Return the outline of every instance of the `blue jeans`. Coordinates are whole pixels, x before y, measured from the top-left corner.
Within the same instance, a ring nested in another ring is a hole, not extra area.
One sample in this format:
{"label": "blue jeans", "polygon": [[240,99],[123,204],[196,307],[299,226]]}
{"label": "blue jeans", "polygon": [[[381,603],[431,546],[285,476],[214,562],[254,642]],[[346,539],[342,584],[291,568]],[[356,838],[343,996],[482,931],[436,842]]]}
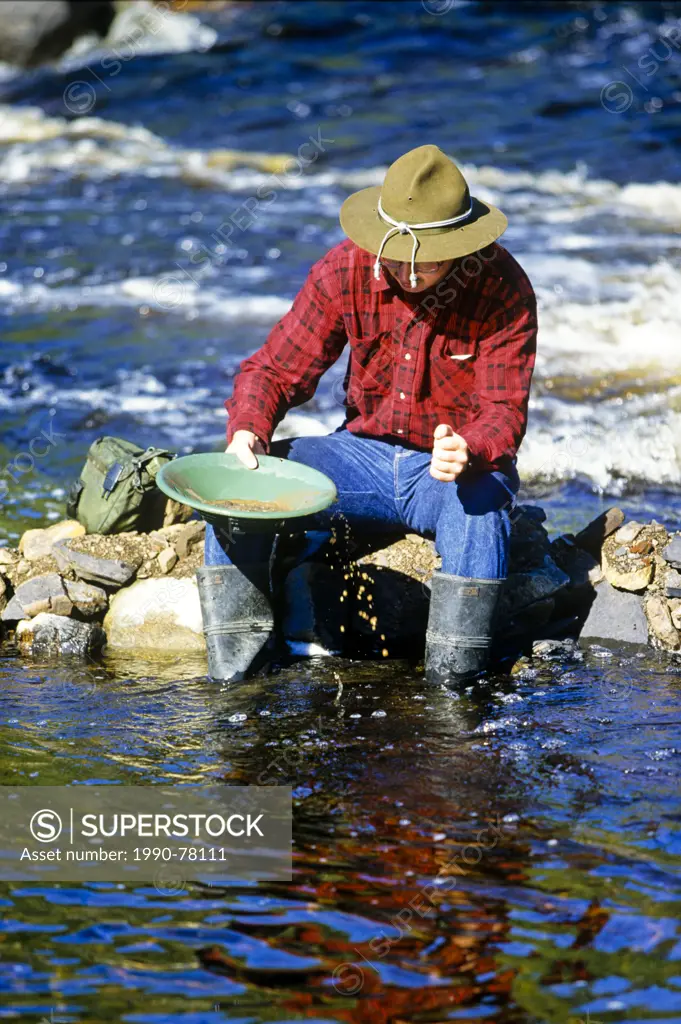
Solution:
{"label": "blue jeans", "polygon": [[[468,468],[456,482],[443,483],[429,474],[431,455],[374,439],[357,436],[343,428],[327,436],[302,437],[272,444],[272,452],[320,470],[335,482],[339,500],[327,509],[307,519],[304,529],[311,531],[307,555],[327,537],[335,517],[340,513],[359,531],[380,530],[392,527],[434,537],[436,548],[442,559],[442,572],[479,579],[502,579],[507,576],[510,518],[519,484],[514,460],[509,459],[507,471],[477,472]],[[206,524],[205,565],[240,564],[269,560],[273,537],[260,534],[238,535],[231,540]]]}

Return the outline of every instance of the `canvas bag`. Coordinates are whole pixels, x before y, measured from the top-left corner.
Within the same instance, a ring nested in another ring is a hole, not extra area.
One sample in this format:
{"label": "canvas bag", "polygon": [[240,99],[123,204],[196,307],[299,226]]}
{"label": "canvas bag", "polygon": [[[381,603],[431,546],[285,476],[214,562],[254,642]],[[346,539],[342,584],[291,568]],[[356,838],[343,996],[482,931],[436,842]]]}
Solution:
{"label": "canvas bag", "polygon": [[104,436],[95,440],[89,450],[79,480],[73,484],[68,494],[66,508],[68,517],[78,520],[86,529],[87,533],[112,534],[135,530],[140,531],[151,530],[162,525],[166,497],[156,486],[155,477],[160,468],[176,456],[167,450],[153,447],[144,449],[133,443],[117,437]]}

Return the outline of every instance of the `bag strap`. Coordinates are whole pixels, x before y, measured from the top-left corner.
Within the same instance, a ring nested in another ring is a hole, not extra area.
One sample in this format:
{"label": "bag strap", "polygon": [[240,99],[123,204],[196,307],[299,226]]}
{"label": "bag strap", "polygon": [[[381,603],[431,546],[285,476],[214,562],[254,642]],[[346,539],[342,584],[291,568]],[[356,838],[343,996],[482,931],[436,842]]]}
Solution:
{"label": "bag strap", "polygon": [[133,456],[131,462],[136,465],[141,467],[147,462],[160,455],[167,455],[170,459],[174,457],[173,453],[168,450],[150,446],[138,456]]}
{"label": "bag strap", "polygon": [[143,491],[142,483],[140,474],[146,463],[161,455],[167,456],[171,459],[175,457],[174,453],[170,452],[169,450],[157,448],[150,446],[138,456],[133,456],[130,460],[130,464],[134,467],[134,471],[132,483],[134,488],[139,491]]}

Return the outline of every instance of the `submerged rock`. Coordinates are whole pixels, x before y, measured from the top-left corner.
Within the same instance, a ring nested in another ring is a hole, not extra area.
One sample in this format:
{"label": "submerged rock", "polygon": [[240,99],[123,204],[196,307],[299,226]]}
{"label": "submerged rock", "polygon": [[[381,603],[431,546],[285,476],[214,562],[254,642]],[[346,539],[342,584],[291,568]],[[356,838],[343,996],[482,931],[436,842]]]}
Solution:
{"label": "submerged rock", "polygon": [[90,623],[85,623],[61,616],[43,612],[33,618],[19,622],[16,631],[16,639],[21,649],[33,655],[54,655],[87,656],[97,652],[103,645],[106,639],[104,631],[100,626]]}
{"label": "submerged rock", "polygon": [[112,598],[109,610],[104,621],[108,644],[114,648],[153,649],[160,653],[184,650],[199,651],[205,650],[201,612],[197,584],[195,578],[180,578],[165,577],[139,581],[119,592]]}

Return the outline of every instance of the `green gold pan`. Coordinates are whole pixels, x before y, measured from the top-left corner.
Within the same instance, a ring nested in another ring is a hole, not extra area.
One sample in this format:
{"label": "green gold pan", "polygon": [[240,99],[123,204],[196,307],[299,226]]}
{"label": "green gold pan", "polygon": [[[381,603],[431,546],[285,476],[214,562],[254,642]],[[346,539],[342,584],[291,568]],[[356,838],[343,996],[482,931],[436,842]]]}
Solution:
{"label": "green gold pan", "polygon": [[156,483],[168,497],[198,510],[210,519],[220,516],[242,520],[279,520],[309,515],[323,510],[336,500],[337,494],[335,485],[327,476],[317,470],[296,462],[265,455],[257,455],[259,466],[257,470],[247,470],[235,455],[224,453],[204,453],[180,457],[164,465],[156,477]]}

